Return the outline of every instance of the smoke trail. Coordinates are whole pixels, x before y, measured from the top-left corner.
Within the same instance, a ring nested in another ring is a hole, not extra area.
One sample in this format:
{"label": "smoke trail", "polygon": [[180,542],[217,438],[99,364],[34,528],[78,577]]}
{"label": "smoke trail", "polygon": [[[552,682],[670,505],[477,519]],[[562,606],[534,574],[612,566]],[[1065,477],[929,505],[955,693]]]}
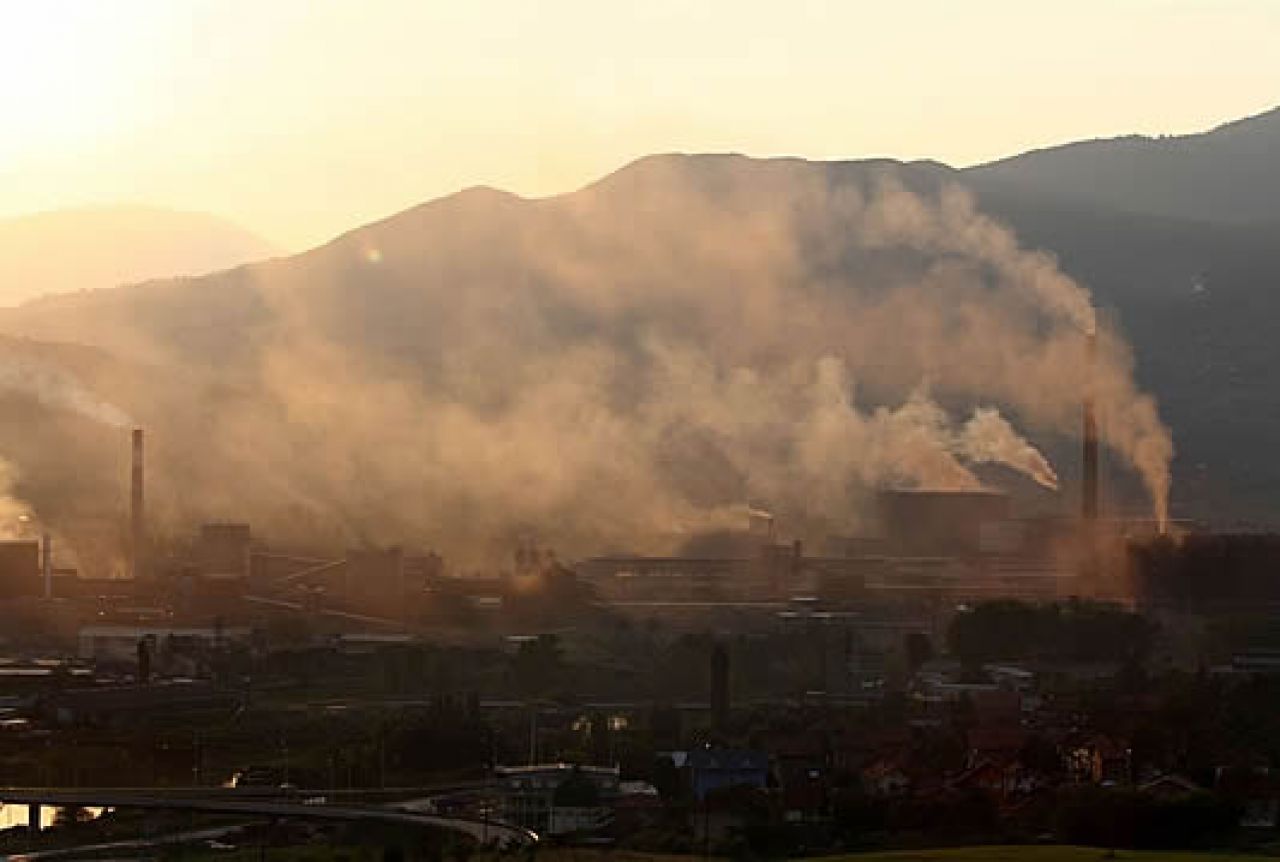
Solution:
{"label": "smoke trail", "polygon": [[33,514],[30,506],[15,495],[16,469],[7,461],[0,458],[0,539],[6,540],[31,537],[27,533],[32,528]]}
{"label": "smoke trail", "polygon": [[[129,418],[124,412],[93,394],[67,370],[32,358],[11,353],[0,357],[0,391],[16,392],[31,397],[46,407],[69,412],[112,427],[124,427],[130,424]],[[34,505],[16,495],[18,469],[7,459],[0,458],[0,536],[7,538],[29,537],[30,531],[38,528]],[[38,431],[33,435],[38,441],[42,436]]]}
{"label": "smoke trail", "polygon": [[1024,473],[1043,487],[1054,490],[1058,489],[1058,476],[1043,454],[1019,435],[995,408],[978,408],[964,425],[957,439],[957,451],[965,458],[976,463],[995,463],[1005,465]]}
{"label": "smoke trail", "polygon": [[[1050,254],[1021,248],[1013,232],[976,210],[972,195],[956,186],[944,186],[934,202],[906,190],[896,178],[885,177],[867,201],[858,196],[845,197],[841,208],[853,243],[870,248],[908,247],[933,255],[953,255],[991,270],[992,276],[1043,314],[1066,322],[1079,335],[1097,332],[1097,314],[1088,290],[1060,271]],[[1074,397],[1081,397],[1086,385],[1106,388],[1104,410],[1110,412],[1105,441],[1137,469],[1149,493],[1158,523],[1165,525],[1169,511],[1169,493],[1172,440],[1151,397],[1139,392],[1133,381],[1132,365],[1125,347],[1111,332],[1106,339],[1108,355],[1097,370],[1103,382],[1070,379],[1071,374],[1046,375],[1042,369],[1029,369],[1011,384],[1016,389],[1053,379],[1053,386],[1065,385]],[[998,345],[1007,345],[1019,330],[1015,327],[1001,332],[986,331]],[[1054,396],[1027,398],[1031,393],[1020,391],[1013,400],[1037,407]],[[995,395],[1010,382],[990,381],[988,391]],[[944,378],[964,377],[964,370],[940,369]],[[1077,370],[1085,367],[1078,356],[1061,356]],[[1075,338],[1081,345],[1069,347],[1063,354],[1078,354],[1085,339]]]}
{"label": "smoke trail", "polygon": [[30,395],[46,406],[57,409],[67,410],[99,423],[118,428],[128,427],[132,424],[128,415],[115,406],[100,399],[82,385],[68,371],[24,357],[9,355],[0,358],[0,390],[14,391]]}
{"label": "smoke trail", "polygon": [[[1082,332],[1097,325],[1087,291],[1059,272],[1050,256],[1020,248],[1011,232],[979,213],[964,192],[936,185],[906,189],[889,171],[724,157],[649,159],[576,194],[533,202],[485,190],[433,202],[295,258],[158,287],[139,297],[166,295],[163,309],[114,318],[63,308],[52,320],[60,336],[109,345],[171,370],[181,385],[138,384],[129,403],[164,422],[156,439],[203,443],[154,451],[152,500],[176,525],[225,516],[246,519],[279,542],[428,543],[455,559],[480,563],[515,537],[533,532],[567,556],[620,549],[661,552],[679,547],[691,532],[744,523],[746,500],[759,501],[796,532],[815,537],[856,529],[876,488],[975,488],[972,464],[999,462],[1051,488],[1055,472],[1029,440],[1078,435],[1080,398],[1085,390]],[[1125,344],[1103,326],[1094,385],[1103,442],[1141,473],[1160,513],[1164,513],[1171,443],[1152,400],[1138,389]],[[99,484],[119,483],[116,462],[103,456]],[[228,324],[209,325],[209,303]]]}
{"label": "smoke trail", "polygon": [[[956,186],[944,186],[935,205],[909,192],[891,177],[881,183],[877,194],[855,220],[854,237],[867,247],[905,246],[937,254],[953,254],[986,265],[1001,279],[1047,314],[1068,322],[1082,335],[1098,332],[1097,316],[1088,291],[1059,270],[1053,257],[1043,252],[1022,249],[1012,231],[977,211],[971,195]],[[1101,368],[1109,396],[1103,409],[1112,413],[1105,440],[1138,470],[1149,492],[1157,521],[1162,527],[1167,522],[1172,442],[1168,429],[1161,422],[1151,397],[1137,392],[1124,348],[1110,333],[1110,358]],[[1095,380],[1073,383],[1071,392],[1078,398]],[[1035,372],[1025,375],[1028,381],[1045,379]],[[1052,473],[1040,473],[1046,480]]]}

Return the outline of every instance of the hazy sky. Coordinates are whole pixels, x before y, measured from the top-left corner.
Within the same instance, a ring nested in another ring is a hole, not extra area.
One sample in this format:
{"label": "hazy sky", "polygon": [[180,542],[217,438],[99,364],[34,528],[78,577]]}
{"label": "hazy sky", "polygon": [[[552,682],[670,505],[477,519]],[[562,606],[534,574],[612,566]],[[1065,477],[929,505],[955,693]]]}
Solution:
{"label": "hazy sky", "polygon": [[301,248],[367,221],[466,186],[484,183],[532,196],[570,190],[641,155],[659,151],[733,151],[832,158],[931,157],[959,166],[1085,136],[1196,131],[1280,104],[1280,0],[1125,0],[874,2],[515,0],[0,0],[0,215],[102,202],[135,202],[218,213],[288,248]]}

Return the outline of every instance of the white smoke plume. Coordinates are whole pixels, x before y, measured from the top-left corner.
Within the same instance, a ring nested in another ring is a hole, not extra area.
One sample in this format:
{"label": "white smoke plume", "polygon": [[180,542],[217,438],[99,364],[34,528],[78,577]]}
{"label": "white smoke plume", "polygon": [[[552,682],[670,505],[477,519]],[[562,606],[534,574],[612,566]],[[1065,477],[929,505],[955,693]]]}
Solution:
{"label": "white smoke plume", "polygon": [[0,540],[7,540],[29,538],[33,527],[33,513],[29,505],[18,497],[15,492],[16,472],[13,465],[0,458]]}
{"label": "white smoke plume", "polygon": [[964,425],[957,439],[957,452],[974,463],[993,463],[1002,464],[1025,474],[1045,488],[1056,490],[1059,484],[1057,475],[1052,466],[1041,452],[1020,436],[1008,421],[995,408],[978,408]]}
{"label": "white smoke plume", "polygon": [[24,356],[0,356],[0,391],[18,392],[31,396],[47,407],[72,412],[96,422],[115,428],[127,427],[132,424],[129,416],[120,409],[94,395],[66,370]]}
{"label": "white smoke plume", "polygon": [[945,186],[935,203],[908,192],[893,180],[886,180],[866,207],[856,240],[869,247],[913,247],[940,255],[957,255],[989,266],[1014,289],[1025,292],[1047,313],[1070,321],[1083,333],[1093,333],[1096,328],[1096,314],[1088,291],[1061,272],[1053,258],[1046,253],[1022,249],[1011,231],[976,210],[972,196],[957,186]]}
{"label": "white smoke plume", "polygon": [[[127,427],[131,421],[124,412],[95,395],[68,371],[29,356],[10,353],[0,356],[0,393],[17,393],[31,398],[48,408],[73,414],[113,428]],[[0,538],[31,538],[44,526],[31,503],[19,496],[17,490],[18,469],[9,459],[0,457]],[[29,427],[30,438],[41,439],[41,429]]]}
{"label": "white smoke plume", "polygon": [[[567,557],[617,550],[670,552],[698,531],[744,525],[749,499],[807,538],[856,529],[875,490],[885,487],[976,488],[975,464],[999,463],[1051,489],[1058,478],[1033,441],[1077,437],[1085,383],[1084,334],[1097,326],[1089,294],[952,188],[906,188],[885,171],[723,157],[649,159],[574,195],[531,202],[484,189],[430,204],[301,256],[173,286],[162,312],[80,320],[65,308],[49,318],[60,338],[89,340],[168,369],[182,385],[140,385],[126,399],[152,432],[149,502],[158,516],[181,528],[206,519],[244,519],[275,541],[425,544],[463,562],[505,557],[513,537],[534,533]],[[1094,385],[1103,442],[1141,475],[1163,517],[1172,444],[1152,399],[1135,386],[1128,349],[1115,332],[1101,328]],[[97,473],[101,484],[120,483],[119,461],[104,455]]]}

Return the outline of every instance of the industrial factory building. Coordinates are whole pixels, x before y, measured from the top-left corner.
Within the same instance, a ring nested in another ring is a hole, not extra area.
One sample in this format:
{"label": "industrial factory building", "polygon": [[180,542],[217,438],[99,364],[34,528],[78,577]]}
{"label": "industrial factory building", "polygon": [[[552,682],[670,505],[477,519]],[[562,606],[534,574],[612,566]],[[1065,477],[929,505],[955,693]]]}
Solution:
{"label": "industrial factory building", "polygon": [[1012,520],[1010,497],[997,491],[889,490],[878,495],[879,529],[875,534],[833,543],[847,552],[820,556],[804,555],[801,543],[782,545],[758,539],[748,553],[729,558],[616,556],[592,558],[578,565],[579,576],[592,585],[602,600],[619,605],[751,602],[787,602],[803,595],[836,605],[890,599],[908,601],[918,598],[969,600],[999,595],[1029,598],[1049,598],[1073,592],[1075,573],[1053,551],[1071,524],[1053,519]]}
{"label": "industrial factory building", "polygon": [[[876,497],[877,530],[836,542],[838,553],[820,557],[803,555],[800,544],[777,545],[774,516],[752,509],[745,534],[750,540],[748,553],[722,557],[600,557],[581,563],[577,570],[603,600],[621,607],[740,602],[786,602],[802,595],[835,604],[878,602],[966,602],[998,597],[1049,599],[1072,595],[1105,593],[1105,588],[1117,589],[1118,572],[1102,573],[1099,568],[1105,544],[1125,541],[1131,524],[1099,520],[1100,474],[1098,423],[1091,391],[1082,399],[1081,500],[1079,517],[1015,518],[1009,494],[989,489],[883,489]],[[1089,335],[1086,351],[1090,364],[1096,353],[1096,334]]]}
{"label": "industrial factory building", "polygon": [[173,645],[219,648],[232,643],[247,643],[251,634],[249,627],[201,627],[162,625],[136,626],[112,625],[83,626],[79,631],[77,656],[81,659],[98,661],[111,660],[121,661],[132,660],[136,655],[139,643],[144,641],[158,646]]}
{"label": "industrial factory building", "polygon": [[34,540],[10,540],[0,542],[0,595],[9,598],[28,596],[36,596],[41,594],[40,567],[40,543]]}
{"label": "industrial factory building", "polygon": [[886,490],[879,494],[877,500],[885,553],[897,556],[967,556],[982,552],[1000,532],[1001,527],[1009,524],[1010,502],[1007,494],[988,490],[937,491],[933,490]]}
{"label": "industrial factory building", "polygon": [[651,614],[699,614],[710,608],[736,607],[788,613],[797,601],[814,602],[833,610],[888,603],[949,605],[999,596],[1039,599],[1099,592],[1098,543],[1124,534],[1099,520],[1099,458],[1096,415],[1088,393],[1082,403],[1082,499],[1078,517],[1019,518],[1009,495],[996,490],[883,489],[875,497],[875,526],[861,534],[825,543],[821,554],[808,553],[800,541],[781,542],[773,515],[759,508],[750,509],[742,530],[714,549],[707,545],[686,556],[619,555],[590,558],[567,569],[539,549],[519,548],[513,573],[492,573],[486,577],[447,577],[440,556],[393,547],[357,547],[342,554],[266,546],[246,522],[205,523],[189,542],[170,541],[164,549],[151,546],[145,514],[145,437],[139,428],[131,433],[127,554],[131,579],[92,581],[62,576],[51,566],[50,539],[0,542],[0,586],[3,596],[73,601],[94,624],[159,625],[210,631],[215,619],[242,623],[273,615],[324,615],[347,626],[393,629],[423,622],[432,603],[462,619],[470,611],[500,612],[532,575],[556,581],[571,596],[580,583],[589,599],[614,608],[647,608]]}

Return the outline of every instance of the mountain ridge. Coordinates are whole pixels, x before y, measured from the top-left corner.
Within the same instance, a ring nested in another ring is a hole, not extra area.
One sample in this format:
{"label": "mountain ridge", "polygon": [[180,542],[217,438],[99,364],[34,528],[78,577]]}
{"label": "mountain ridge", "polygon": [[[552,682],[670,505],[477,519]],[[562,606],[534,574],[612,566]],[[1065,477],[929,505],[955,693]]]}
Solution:
{"label": "mountain ridge", "polygon": [[1228,122],[1201,133],[1154,137],[1134,135],[1078,141],[1039,149],[965,169],[965,180],[979,189],[1012,191],[1084,203],[1094,203],[1108,209],[1210,222],[1280,224],[1280,120],[1280,106],[1252,116]]}
{"label": "mountain ridge", "polygon": [[[1280,258],[1267,225],[1115,209],[1096,199],[1061,197],[1015,183],[996,182],[931,161],[762,159],[723,154],[658,154],[637,160],[571,193],[530,199],[485,187],[465,189],[346,232],[311,250],[213,273],[46,299],[0,313],[0,330],[48,340],[88,343],[177,376],[203,380],[212,405],[252,402],[259,377],[299,364],[302,382],[326,367],[336,384],[350,377],[355,404],[362,404],[363,390],[460,391],[482,413],[504,409],[522,388],[545,385],[545,369],[570,356],[591,364],[602,345],[616,352],[602,368],[646,353],[653,308],[663,308],[668,335],[705,331],[733,361],[733,327],[718,318],[714,296],[734,304],[736,282],[768,283],[771,265],[798,263],[815,279],[902,277],[900,262],[866,249],[830,254],[841,238],[824,214],[848,192],[864,201],[885,182],[931,197],[950,184],[970,190],[980,210],[1013,226],[1024,246],[1051,251],[1065,272],[1093,289],[1096,301],[1132,340],[1140,384],[1153,390],[1176,433],[1175,515],[1280,523],[1280,470],[1268,465],[1269,437],[1280,432],[1280,413],[1261,381],[1277,357],[1261,322],[1280,316],[1280,297],[1263,288],[1280,280]],[[285,376],[288,406],[270,403],[259,410],[305,435],[320,432],[293,413],[316,387]],[[763,325],[763,355],[787,356],[787,332],[769,332],[769,320],[786,306],[738,309]],[[773,255],[774,215],[803,216],[805,235],[785,238],[802,258]],[[136,408],[146,424],[164,421],[160,402]],[[439,416],[409,411],[391,424],[435,423]],[[687,457],[707,444],[683,439],[670,443]],[[722,270],[699,269],[708,250],[729,266]],[[310,487],[303,506],[322,506],[322,492]],[[343,453],[339,474],[365,457]],[[908,270],[928,279],[933,270],[908,260]],[[688,291],[663,291],[682,278],[694,280]],[[726,493],[718,487],[694,489],[698,498]],[[657,291],[638,309],[627,299]],[[223,408],[186,405],[198,415]],[[627,402],[630,383],[611,396]],[[294,493],[295,475],[277,493]],[[239,447],[221,455],[243,458]]]}
{"label": "mountain ridge", "polygon": [[0,219],[0,305],[14,305],[45,295],[114,287],[150,279],[208,273],[253,260],[276,256],[280,251],[265,240],[226,219],[208,214],[132,204],[110,204],[40,212]]}

